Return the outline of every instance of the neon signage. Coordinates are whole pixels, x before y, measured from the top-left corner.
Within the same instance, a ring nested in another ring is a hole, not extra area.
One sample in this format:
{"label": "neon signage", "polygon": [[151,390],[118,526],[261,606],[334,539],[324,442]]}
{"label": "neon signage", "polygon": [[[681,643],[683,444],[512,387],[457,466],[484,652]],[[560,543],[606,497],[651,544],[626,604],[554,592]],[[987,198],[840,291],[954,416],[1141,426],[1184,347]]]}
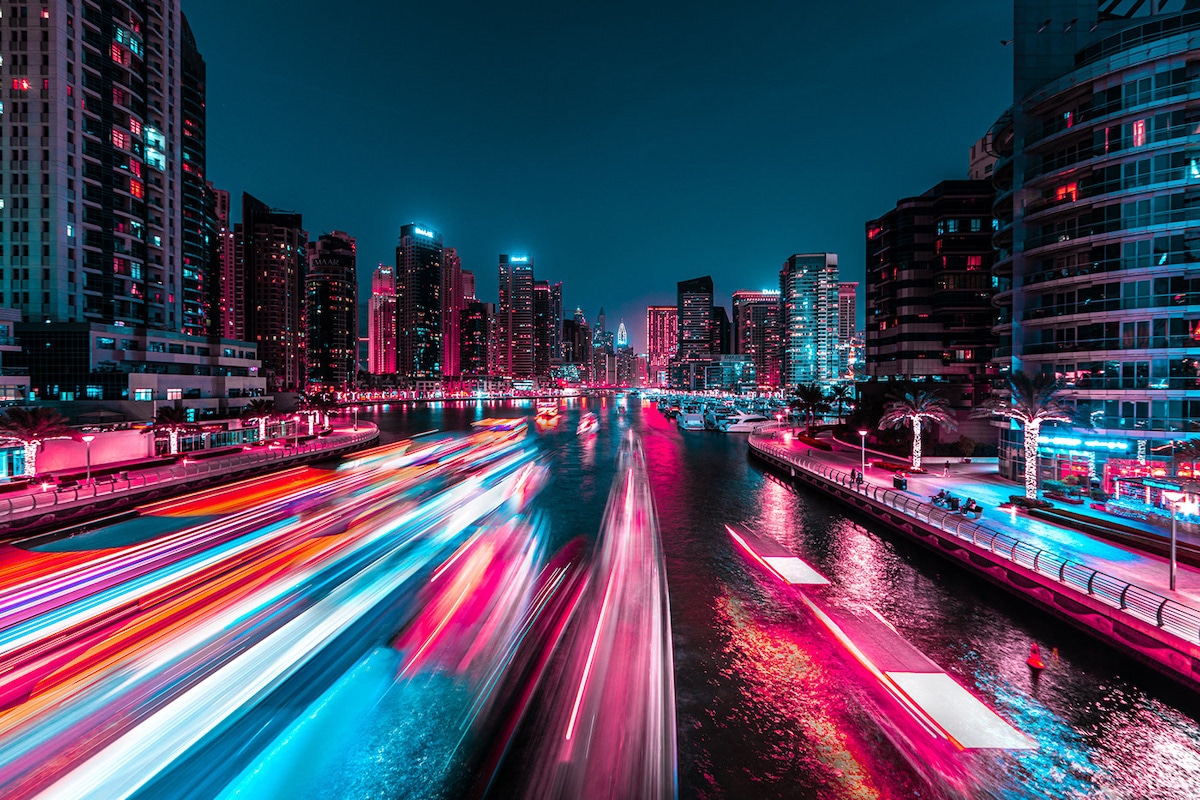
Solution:
{"label": "neon signage", "polygon": [[430,238],[434,238],[434,234],[432,231],[424,229],[419,227],[415,227],[414,231],[417,235],[424,236]]}
{"label": "neon signage", "polygon": [[1063,447],[1083,447],[1094,450],[1125,451],[1129,449],[1128,442],[1113,440],[1086,440],[1076,437],[1054,436],[1039,436],[1038,443],[1042,445],[1051,445]]}
{"label": "neon signage", "polygon": [[526,256],[512,256],[509,260],[513,263],[527,263],[530,257]]}

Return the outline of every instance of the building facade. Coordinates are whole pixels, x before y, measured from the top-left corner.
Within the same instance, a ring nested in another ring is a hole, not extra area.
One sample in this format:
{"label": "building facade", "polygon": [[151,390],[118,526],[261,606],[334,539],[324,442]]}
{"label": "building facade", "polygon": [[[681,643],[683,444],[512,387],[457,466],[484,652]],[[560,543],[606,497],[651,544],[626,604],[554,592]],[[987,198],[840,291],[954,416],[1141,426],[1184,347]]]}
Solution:
{"label": "building facade", "polygon": [[398,330],[396,316],[396,287],[394,267],[380,263],[372,276],[371,293],[368,306],[368,371],[373,375],[391,375],[396,373],[397,336]]}
{"label": "building facade", "polygon": [[679,343],[677,306],[649,306],[647,310],[646,333],[649,380],[650,385],[664,387],[669,386],[670,364],[676,355]]}
{"label": "building facade", "polygon": [[214,238],[210,242],[210,264],[214,270],[217,287],[216,318],[217,335],[223,338],[234,339],[244,338],[243,308],[241,298],[244,291],[243,276],[237,261],[237,243],[232,219],[230,193],[207,184],[207,190],[213,217]]}
{"label": "building facade", "polygon": [[890,212],[866,224],[867,284],[866,375],[881,380],[928,380],[939,384],[938,390],[958,413],[961,428],[971,426],[969,412],[988,399],[997,372],[991,362],[997,341],[989,326],[994,315],[992,304],[992,188],[987,181],[943,181],[920,196],[903,199]]}
{"label": "building facade", "polygon": [[465,302],[461,315],[459,329],[460,341],[461,375],[465,377],[484,378],[489,375],[489,352],[490,338],[495,309],[494,305],[476,300],[470,300]]}
{"label": "building facade", "polygon": [[[460,326],[462,313],[465,307],[466,297],[460,258],[455,248],[445,248],[442,255],[441,320],[443,350],[441,360],[443,374],[447,376],[458,376],[461,372],[460,352],[461,340]],[[470,297],[474,295],[473,279]]]}
{"label": "building facade", "polygon": [[758,291],[738,290],[732,295],[733,321],[733,354],[748,356],[754,364],[756,379],[760,387],[779,388],[782,363],[782,338],[780,293],[776,290]]}
{"label": "building facade", "polygon": [[304,384],[305,367],[304,277],[307,265],[308,236],[299,213],[274,210],[248,193],[243,193],[242,222],[235,226],[238,266],[242,276],[241,314],[244,340],[257,344],[269,391],[299,391]]}
{"label": "building facade", "polygon": [[441,234],[428,227],[416,224],[403,225],[396,253],[397,320],[397,372],[407,381],[438,380],[442,377],[443,338],[442,319],[443,244]]}
{"label": "building facade", "polygon": [[552,361],[557,361],[554,351],[556,320],[553,315],[553,309],[551,287],[548,281],[535,280],[533,287],[534,341],[534,375],[543,380],[550,378]]}
{"label": "building facade", "polygon": [[858,290],[859,282],[841,282],[839,286],[838,294],[839,314],[838,346],[839,354],[839,374],[843,380],[854,380],[854,343],[858,333],[857,322]]}
{"label": "building facade", "polygon": [[496,312],[496,350],[494,358],[495,374],[510,378],[528,379],[534,376],[535,323],[534,300],[534,265],[532,256],[500,254],[498,267],[499,287],[499,299]]}
{"label": "building facade", "polygon": [[312,389],[338,391],[354,385],[357,373],[357,350],[358,334],[356,248],[355,240],[344,232],[334,231],[320,237],[309,245],[309,259],[306,280],[306,307],[307,385]]}
{"label": "building facade", "polygon": [[838,296],[839,276],[837,255],[830,253],[792,255],[784,264],[780,273],[780,288],[782,316],[782,350],[781,385],[788,388],[806,384],[826,384],[838,379]]}
{"label": "building facade", "polygon": [[713,354],[713,283],[711,277],[704,277],[679,282],[677,286],[677,337],[676,358],[685,360],[691,358],[704,358]]}
{"label": "building facade", "polygon": [[[1032,3],[1018,1],[1015,19],[1014,105],[993,127],[993,143],[999,158],[994,170],[997,261],[993,269],[997,292],[997,369],[1052,374],[1062,382],[1061,398],[1092,425],[1084,431],[1044,433],[1040,457],[1042,478],[1096,478],[1111,493],[1117,480],[1172,473],[1171,442],[1194,436],[1200,413],[1200,358],[1195,347],[1200,338],[1200,151],[1197,146],[1200,9],[1192,2],[1113,4],[1062,0],[1055,5],[1078,22],[1067,32],[1037,36],[1044,14]],[[1001,426],[1000,470],[1015,479],[1024,471],[1021,431]]]}

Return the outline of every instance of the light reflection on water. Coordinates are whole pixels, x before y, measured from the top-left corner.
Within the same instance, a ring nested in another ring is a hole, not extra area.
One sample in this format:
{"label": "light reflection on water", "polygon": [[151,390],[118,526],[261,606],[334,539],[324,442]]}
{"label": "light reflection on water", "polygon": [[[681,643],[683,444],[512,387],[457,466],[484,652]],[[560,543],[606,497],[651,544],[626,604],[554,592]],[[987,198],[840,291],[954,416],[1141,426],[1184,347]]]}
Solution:
{"label": "light reflection on water", "polygon": [[[659,513],[670,588],[675,649],[681,797],[901,798],[930,796],[930,791],[886,737],[824,631],[779,592],[765,586],[730,547],[722,524],[739,521],[786,544],[837,584],[831,596],[844,603],[867,603],[959,681],[1040,745],[1038,750],[1014,754],[984,754],[975,761],[990,796],[1006,798],[1111,798],[1179,800],[1200,796],[1200,701],[1073,629],[896,535],[871,529],[816,493],[795,490],[747,459],[744,436],[681,432],[652,407],[618,414],[614,403],[579,399],[566,404],[564,423],[537,435],[551,457],[552,479],[541,500],[551,524],[551,541],[560,544],[578,533],[594,537],[611,480],[619,431],[633,424],[642,434]],[[463,428],[482,416],[520,416],[531,409],[445,402],[435,409],[412,406],[375,419],[394,432]],[[1060,656],[1036,679],[1023,662],[1034,640],[1047,655],[1057,648]],[[602,429],[595,437],[575,437],[575,424],[585,408],[600,416]]]}

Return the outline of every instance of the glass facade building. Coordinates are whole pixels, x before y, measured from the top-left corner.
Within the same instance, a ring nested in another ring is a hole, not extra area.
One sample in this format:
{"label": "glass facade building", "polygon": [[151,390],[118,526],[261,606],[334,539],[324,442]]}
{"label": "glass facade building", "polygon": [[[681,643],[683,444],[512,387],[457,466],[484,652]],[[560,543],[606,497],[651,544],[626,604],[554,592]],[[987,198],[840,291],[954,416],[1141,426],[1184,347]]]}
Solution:
{"label": "glass facade building", "polygon": [[782,361],[781,384],[787,388],[806,384],[825,384],[838,379],[839,283],[838,256],[830,253],[792,255],[784,264],[780,273],[780,288],[782,315]]}
{"label": "glass facade building", "polygon": [[[1170,442],[1196,436],[1200,410],[1200,122],[1200,13],[1195,2],[1128,3],[1054,2],[1054,17],[1070,18],[1075,24],[1042,30],[1047,12],[1043,4],[1020,0],[1015,7],[1015,104],[994,126],[991,137],[998,159],[994,169],[997,261],[994,266],[998,370],[1054,374],[1063,386],[1061,395],[1089,425],[1071,432],[1047,430],[1040,456],[1042,478],[1093,477],[1106,484],[1121,476],[1163,475],[1171,472]],[[1001,471],[1014,479],[1024,470],[1019,431],[1002,428]]]}

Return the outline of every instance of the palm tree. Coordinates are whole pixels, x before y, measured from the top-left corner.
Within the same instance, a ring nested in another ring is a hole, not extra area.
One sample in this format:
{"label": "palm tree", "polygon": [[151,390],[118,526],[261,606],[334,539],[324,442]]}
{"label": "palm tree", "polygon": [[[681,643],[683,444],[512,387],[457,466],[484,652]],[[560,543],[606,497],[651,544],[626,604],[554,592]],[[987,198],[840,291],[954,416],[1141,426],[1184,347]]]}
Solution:
{"label": "palm tree", "polygon": [[913,433],[911,464],[914,470],[920,469],[921,464],[922,446],[921,438],[924,419],[953,431],[957,429],[957,424],[952,414],[948,401],[934,392],[925,390],[915,390],[891,396],[892,400],[887,404],[878,424],[880,429],[905,427],[911,425]]}
{"label": "palm tree", "polygon": [[807,429],[808,435],[812,436],[812,427],[818,414],[827,412],[831,408],[822,389],[817,384],[804,384],[796,387],[794,399],[789,403],[790,407],[798,411],[803,411],[807,420]]}
{"label": "palm tree", "polygon": [[24,445],[24,476],[31,477],[37,474],[36,465],[37,454],[44,442],[53,439],[75,438],[76,434],[67,424],[66,418],[56,411],[51,409],[38,407],[28,409],[12,407],[0,419],[0,440],[18,441]]}
{"label": "palm tree", "polygon": [[852,398],[852,387],[850,383],[843,382],[833,385],[827,399],[832,403],[836,404],[839,419],[842,419],[844,415],[844,405]]}
{"label": "palm tree", "polygon": [[994,396],[976,412],[975,416],[997,416],[1020,422],[1024,432],[1025,480],[1025,496],[1030,499],[1036,499],[1038,488],[1038,440],[1041,424],[1048,422],[1072,422],[1072,413],[1054,397],[1059,389],[1057,378],[1045,373],[1039,373],[1032,377],[1023,372],[1013,372],[1009,378],[1009,398]]}
{"label": "palm tree", "polygon": [[329,427],[329,417],[336,410],[336,406],[323,395],[303,396],[298,405],[298,410],[308,417],[309,435],[314,434],[314,419],[319,418],[322,429]]}
{"label": "palm tree", "polygon": [[269,421],[275,417],[276,409],[273,401],[259,398],[253,400],[243,408],[242,421],[256,423],[258,427],[258,440],[261,444],[266,441],[266,428]]}
{"label": "palm tree", "polygon": [[193,433],[199,430],[200,426],[188,418],[187,411],[182,408],[176,408],[170,405],[158,408],[153,429],[167,432],[169,443],[169,455],[178,455],[179,436],[182,433]]}

